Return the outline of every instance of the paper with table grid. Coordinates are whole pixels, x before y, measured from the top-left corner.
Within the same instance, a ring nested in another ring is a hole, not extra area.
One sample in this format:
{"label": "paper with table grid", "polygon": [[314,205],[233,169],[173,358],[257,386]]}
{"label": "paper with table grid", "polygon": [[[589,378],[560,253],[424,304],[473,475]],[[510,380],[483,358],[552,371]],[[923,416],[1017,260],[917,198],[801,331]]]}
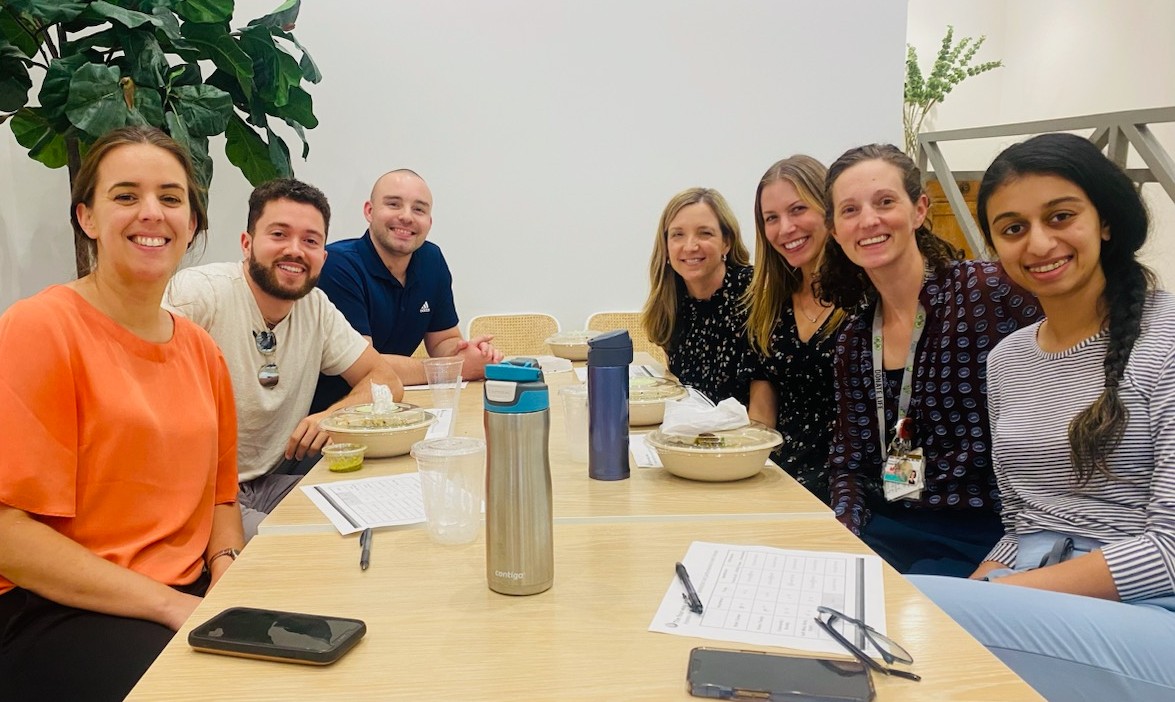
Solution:
{"label": "paper with table grid", "polygon": [[341,534],[350,534],[369,528],[422,523],[425,519],[419,472],[335,482],[301,487],[307,496],[331,521]]}
{"label": "paper with table grid", "polygon": [[817,607],[824,605],[861,620],[885,634],[884,597],[880,557],[841,553],[791,550],[768,547],[693,542],[682,560],[705,608],[701,616],[691,613],[682,597],[685,591],[670,563],[665,564],[671,583],[650,626],[649,631],[757,645],[774,646],[817,652],[843,654],[848,653],[816,624]]}

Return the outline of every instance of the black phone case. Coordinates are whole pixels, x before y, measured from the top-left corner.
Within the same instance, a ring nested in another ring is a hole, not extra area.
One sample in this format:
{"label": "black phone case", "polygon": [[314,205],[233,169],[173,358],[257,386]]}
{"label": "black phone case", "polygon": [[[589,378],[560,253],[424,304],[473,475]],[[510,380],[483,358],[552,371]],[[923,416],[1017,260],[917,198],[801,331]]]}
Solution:
{"label": "black phone case", "polygon": [[[693,696],[717,699],[801,702],[871,702],[876,696],[869,670],[857,661],[819,659],[765,652],[698,647],[691,651],[687,675],[687,690]],[[801,662],[810,676],[813,670],[821,671],[817,676],[786,679],[781,670],[793,661]]]}
{"label": "black phone case", "polygon": [[[363,638],[366,632],[366,623],[356,619],[242,607],[228,608],[191,630],[188,636],[189,645],[196,651],[273,661],[313,665],[329,665],[340,658]],[[236,612],[258,612],[270,615],[275,619],[284,616],[308,617],[320,620],[324,624],[330,621],[353,623],[359,625],[352,633],[336,642],[335,646],[323,651],[314,651],[284,647],[279,645],[214,637],[207,634],[221,621]]]}

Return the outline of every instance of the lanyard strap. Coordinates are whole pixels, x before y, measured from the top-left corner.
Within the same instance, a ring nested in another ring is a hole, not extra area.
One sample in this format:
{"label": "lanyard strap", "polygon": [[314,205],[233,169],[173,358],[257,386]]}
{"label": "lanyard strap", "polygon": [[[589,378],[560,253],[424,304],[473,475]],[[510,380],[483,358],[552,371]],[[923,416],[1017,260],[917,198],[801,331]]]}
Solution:
{"label": "lanyard strap", "polygon": [[[884,414],[884,352],[882,332],[883,327],[882,314],[882,302],[879,297],[875,309],[872,328],[873,374],[881,453],[884,458],[889,453],[885,441],[886,433]],[[907,362],[903,370],[897,409],[897,424],[906,417],[911,399],[916,349],[925,327],[926,315],[924,307],[919,302],[915,316]]]}

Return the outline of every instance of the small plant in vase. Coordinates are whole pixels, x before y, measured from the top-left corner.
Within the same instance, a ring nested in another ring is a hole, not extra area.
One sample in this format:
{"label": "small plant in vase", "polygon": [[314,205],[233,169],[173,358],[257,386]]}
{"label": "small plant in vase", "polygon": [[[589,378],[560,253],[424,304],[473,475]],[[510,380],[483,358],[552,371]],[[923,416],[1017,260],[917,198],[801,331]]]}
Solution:
{"label": "small plant in vase", "polygon": [[954,44],[954,26],[948,26],[933,67],[929,75],[924,77],[919,64],[917,52],[913,45],[908,44],[904,90],[903,129],[906,153],[912,158],[916,157],[918,145],[917,137],[929,111],[944,100],[946,95],[965,80],[1002,66],[1002,61],[997,60],[971,65],[973,59],[985,41],[986,37],[964,37]]}

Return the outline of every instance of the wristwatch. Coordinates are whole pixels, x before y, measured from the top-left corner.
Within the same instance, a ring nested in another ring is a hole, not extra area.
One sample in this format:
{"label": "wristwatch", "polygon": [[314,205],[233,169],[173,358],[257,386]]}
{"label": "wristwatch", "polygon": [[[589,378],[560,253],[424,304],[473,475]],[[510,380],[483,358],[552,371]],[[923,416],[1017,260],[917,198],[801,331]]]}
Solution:
{"label": "wristwatch", "polygon": [[212,555],[207,562],[210,568],[215,560],[223,556],[229,556],[235,561],[241,552],[237,548],[230,547],[221,550]]}

